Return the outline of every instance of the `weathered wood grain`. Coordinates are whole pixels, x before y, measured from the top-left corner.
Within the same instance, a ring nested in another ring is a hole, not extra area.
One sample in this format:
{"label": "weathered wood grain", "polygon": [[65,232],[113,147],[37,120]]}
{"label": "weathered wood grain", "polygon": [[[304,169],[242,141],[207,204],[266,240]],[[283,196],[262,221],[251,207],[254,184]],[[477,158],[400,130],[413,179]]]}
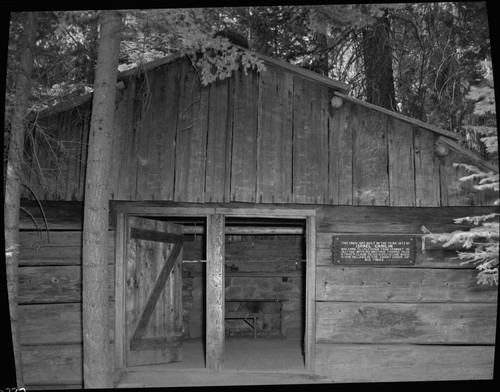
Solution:
{"label": "weathered wood grain", "polygon": [[[72,344],[82,344],[82,307],[81,303],[64,303],[62,304],[37,304],[23,305],[19,306],[19,310],[21,330],[21,344],[26,345]],[[114,342],[114,303],[110,301],[110,318],[109,322],[110,330],[110,342]]]}
{"label": "weathered wood grain", "polygon": [[[20,231],[20,244],[22,248],[30,248],[32,247],[41,249],[47,247],[68,247],[81,246],[82,242],[82,231],[52,231],[47,233],[46,231]],[[115,231],[108,231],[108,243],[110,247],[114,247]]]}
{"label": "weathered wood grain", "polygon": [[351,103],[345,102],[340,109],[334,109],[332,114],[329,118],[328,124],[329,130],[329,173],[328,177],[329,185],[329,203],[335,205],[352,205],[353,194],[352,177],[352,156],[353,152],[352,141],[351,110]]}
{"label": "weathered wood grain", "polygon": [[[72,265],[76,266],[81,265],[82,250],[81,245],[82,237],[81,232],[76,231],[72,232],[59,232],[55,231],[47,233],[45,232],[20,232],[20,238],[21,244],[19,265],[22,266]],[[110,231],[108,235],[108,259],[110,264],[114,264],[114,231]]]}
{"label": "weathered wood grain", "polygon": [[327,198],[328,186],[328,113],[327,105],[328,101],[328,92],[326,87],[317,85],[295,75],[293,91],[293,161],[293,187],[292,191],[294,203],[310,203],[323,204]]}
{"label": "weathered wood grain", "polygon": [[489,380],[493,379],[494,358],[495,346],[452,346],[430,345],[387,345],[377,344],[369,345],[335,344],[317,343],[316,348],[316,374],[331,377],[335,383],[366,382],[389,382],[467,380]]}
{"label": "weathered wood grain", "polygon": [[224,266],[224,233],[225,219],[223,215],[217,214],[207,216],[207,263],[206,268],[207,272],[206,298],[207,309],[206,328],[206,365],[208,369],[220,370],[224,369],[224,333],[225,335],[224,322],[225,307],[224,292],[225,273]]}
{"label": "weathered wood grain", "polygon": [[368,110],[360,106],[352,105],[352,112],[353,142],[353,204],[360,205],[389,205],[389,187],[387,165],[388,148],[387,139],[387,116],[383,115],[372,110]]}
{"label": "weathered wood grain", "polygon": [[112,154],[111,199],[126,200],[132,200],[135,198],[137,178],[138,154],[139,127],[141,114],[141,102],[137,97],[141,85],[134,76],[126,81],[126,88],[115,112],[114,129],[114,137]]}
{"label": "weathered wood grain", "polygon": [[405,343],[428,344],[494,344],[497,305],[489,303],[393,303],[317,302],[316,307],[316,340],[335,343]]}
{"label": "weathered wood grain", "polygon": [[406,268],[330,267],[316,267],[316,301],[323,301],[386,302],[474,302],[497,303],[498,288],[490,286],[485,287],[477,284],[477,270],[465,270]]}
{"label": "weathered wood grain", "polygon": [[258,97],[258,75],[254,72],[250,72],[246,75],[240,72],[235,75],[234,103],[232,148],[231,157],[231,201],[256,202],[256,195],[257,129]]}
{"label": "weathered wood grain", "polygon": [[415,206],[415,181],[414,158],[413,135],[413,128],[409,125],[403,122],[388,117],[388,130],[389,174],[389,197],[390,195],[389,205],[394,206]]}
{"label": "weathered wood grain", "polygon": [[193,202],[203,202],[205,198],[206,143],[206,139],[208,123],[209,93],[209,88],[202,85],[194,69],[183,60],[180,64],[180,85],[178,98],[173,98],[179,100],[178,109],[178,114],[175,169],[176,173],[174,195],[175,200]]}
{"label": "weathered wood grain", "polygon": [[283,73],[270,65],[267,70],[259,75],[258,122],[257,149],[257,203],[282,203],[291,202],[292,184],[292,126],[293,80],[292,75]]}
{"label": "weathered wood grain", "polygon": [[440,233],[472,228],[470,224],[455,224],[453,219],[461,217],[487,214],[495,211],[495,207],[453,207],[431,208],[390,207],[344,206],[321,206],[317,211],[318,232],[323,233],[327,232],[336,233],[379,233],[422,234],[421,226],[425,225],[431,232]]}
{"label": "weathered wood grain", "polygon": [[232,131],[233,101],[232,99],[234,86],[233,78],[212,83],[209,88],[209,110],[207,144],[206,178],[205,191],[205,201],[217,202],[230,201],[230,185],[231,155]]}
{"label": "weathered wood grain", "polygon": [[137,97],[141,101],[141,118],[138,157],[137,182],[135,200],[141,200],[159,199],[164,200],[173,200],[175,164],[175,146],[177,115],[177,100],[179,93],[177,80],[177,67],[175,63],[169,65],[166,69],[162,67],[151,71],[143,81]]}
{"label": "weathered wood grain", "polygon": [[25,383],[28,385],[32,384],[37,385],[52,385],[79,384],[83,382],[82,365],[82,344],[62,344],[60,345],[22,346],[23,373]]}
{"label": "weathered wood grain", "polygon": [[440,193],[439,159],[434,154],[434,144],[437,137],[432,132],[424,130],[420,128],[414,128],[415,167],[415,190],[416,194],[415,198],[416,206],[423,207],[441,206]]}
{"label": "weathered wood grain", "polygon": [[[128,366],[173,362],[182,360],[182,352],[179,346],[173,347],[162,344],[150,345],[147,340],[161,338],[174,338],[181,334],[181,309],[182,299],[180,282],[181,274],[182,241],[176,240],[176,244],[145,240],[141,239],[128,239],[125,279],[125,334],[126,338],[125,357]],[[156,221],[139,217],[129,217],[129,227],[134,228],[171,233],[177,238],[182,238],[182,228],[169,222]]]}
{"label": "weathered wood grain", "polygon": [[[58,266],[28,266],[19,268],[19,290],[18,301],[21,304],[36,303],[58,303],[81,302],[82,298],[82,275],[81,266],[77,266],[57,265]],[[108,268],[110,300],[114,299],[114,265],[109,265]]]}

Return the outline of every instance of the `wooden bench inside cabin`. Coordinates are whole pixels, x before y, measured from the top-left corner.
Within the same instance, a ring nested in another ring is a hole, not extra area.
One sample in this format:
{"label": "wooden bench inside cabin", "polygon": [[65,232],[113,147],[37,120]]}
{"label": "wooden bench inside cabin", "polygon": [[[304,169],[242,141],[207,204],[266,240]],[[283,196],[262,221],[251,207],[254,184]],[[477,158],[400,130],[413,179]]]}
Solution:
{"label": "wooden bench inside cabin", "polygon": [[254,340],[257,336],[257,319],[260,315],[260,313],[254,313],[238,311],[234,311],[230,312],[226,312],[225,315],[225,319],[241,319],[253,329],[254,336]]}

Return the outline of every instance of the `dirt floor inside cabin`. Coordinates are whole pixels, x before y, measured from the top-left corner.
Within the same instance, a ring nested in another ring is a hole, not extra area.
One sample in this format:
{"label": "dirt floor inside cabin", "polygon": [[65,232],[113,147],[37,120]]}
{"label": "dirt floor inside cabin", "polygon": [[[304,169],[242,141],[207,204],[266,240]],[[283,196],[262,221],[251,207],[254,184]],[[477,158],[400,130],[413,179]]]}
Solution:
{"label": "dirt floor inside cabin", "polygon": [[183,361],[169,364],[134,367],[122,375],[117,385],[118,388],[205,386],[240,385],[266,385],[289,384],[328,383],[333,382],[325,378],[310,376],[305,369],[301,342],[296,340],[290,340],[280,337],[259,337],[255,339],[251,337],[227,337],[225,341],[224,371],[214,371],[205,368],[205,359],[204,344],[201,339],[186,340],[183,344]]}

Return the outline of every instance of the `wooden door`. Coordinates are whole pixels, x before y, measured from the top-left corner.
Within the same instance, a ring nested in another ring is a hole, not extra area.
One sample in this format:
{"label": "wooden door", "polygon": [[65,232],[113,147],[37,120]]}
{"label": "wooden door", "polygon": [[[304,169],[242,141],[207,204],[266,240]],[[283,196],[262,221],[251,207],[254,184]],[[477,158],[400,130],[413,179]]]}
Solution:
{"label": "wooden door", "polygon": [[125,358],[125,365],[130,366],[174,362],[182,361],[182,227],[168,222],[157,221],[139,217],[129,217],[127,233],[127,250],[125,270],[125,333],[126,337]]}

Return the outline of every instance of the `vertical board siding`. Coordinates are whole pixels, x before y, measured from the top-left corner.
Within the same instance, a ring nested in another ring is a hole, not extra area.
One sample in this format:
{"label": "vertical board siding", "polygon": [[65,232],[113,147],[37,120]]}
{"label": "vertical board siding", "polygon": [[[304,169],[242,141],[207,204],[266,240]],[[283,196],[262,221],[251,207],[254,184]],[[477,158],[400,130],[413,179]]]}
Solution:
{"label": "vertical board siding", "polygon": [[209,87],[209,105],[207,145],[206,173],[205,196],[205,201],[210,202],[215,202],[230,201],[230,195],[231,143],[232,141],[232,90],[234,83],[232,79],[224,79],[226,80],[213,82]]}
{"label": "vertical board siding", "polygon": [[329,187],[329,203],[335,205],[351,205],[353,200],[352,167],[352,153],[353,155],[352,142],[351,109],[352,104],[348,102],[344,102],[340,109],[333,109],[333,113],[329,117],[328,125],[329,129],[329,175],[328,179]]}
{"label": "vertical board siding", "polygon": [[258,122],[257,155],[257,203],[284,203],[291,202],[292,186],[292,122],[293,76],[269,66],[266,71],[259,75]]}
{"label": "vertical board siding", "polygon": [[169,72],[168,68],[162,67],[154,70],[145,75],[138,93],[138,99],[142,100],[142,112],[138,152],[138,164],[136,200],[173,200],[173,192],[175,167],[176,105],[178,94],[175,81],[176,76],[174,72]]}
{"label": "vertical board siding", "polygon": [[413,129],[410,125],[389,117],[388,122],[389,172],[390,206],[415,206],[415,175],[414,164]]}
{"label": "vertical board siding", "polygon": [[360,205],[389,205],[388,163],[387,124],[387,116],[372,110],[366,109],[358,105],[354,105],[352,114],[353,134],[353,204]]}
{"label": "vertical board siding", "polygon": [[[136,193],[138,144],[139,133],[138,124],[140,117],[140,101],[136,99],[136,88],[138,83],[137,79],[134,77],[127,81],[125,90],[115,112],[113,136],[111,170],[112,175],[111,180],[111,198],[119,200],[130,200],[134,198]],[[84,178],[84,170],[80,176]]]}
{"label": "vertical board siding", "polygon": [[256,202],[256,197],[257,144],[257,118],[259,86],[257,73],[251,72],[246,75],[242,72],[235,74],[234,106],[233,121],[233,133],[231,159],[231,201]]}
{"label": "vertical board siding", "polygon": [[294,79],[293,102],[293,186],[292,192],[294,203],[323,204],[328,198],[328,130],[327,121],[328,111],[327,107],[328,97],[327,88],[306,80],[295,75]]}
{"label": "vertical board siding", "polygon": [[194,69],[184,62],[180,64],[179,96],[172,99],[178,99],[178,113],[177,130],[175,175],[175,201],[201,202],[205,201],[206,146],[209,100],[208,87],[203,87]]}
{"label": "vertical board siding", "polygon": [[435,157],[434,150],[434,145],[436,137],[432,132],[424,130],[420,128],[414,128],[415,168],[415,198],[416,206],[425,207],[440,206],[440,193],[439,160]]}
{"label": "vertical board siding", "polygon": [[[329,105],[334,90],[270,64],[262,73],[238,71],[229,78],[203,86],[198,74],[188,60],[183,58],[126,79],[124,88],[118,92],[114,127],[110,197],[117,200],[165,200],[183,202],[199,202],[302,203],[334,205],[431,207],[447,206],[492,205],[496,196],[472,188],[473,184],[458,181],[464,170],[452,167],[455,162],[471,163],[454,151],[439,159],[434,152],[436,133],[404,122],[389,115],[352,102],[344,102],[339,109]],[[25,167],[26,181],[39,200],[83,200],[87,147],[91,110],[91,102],[38,120],[48,137],[38,136],[32,145],[39,151],[37,156],[32,156]],[[58,142],[66,149],[66,154],[59,154]],[[24,191],[23,197],[34,198],[29,191]]]}

